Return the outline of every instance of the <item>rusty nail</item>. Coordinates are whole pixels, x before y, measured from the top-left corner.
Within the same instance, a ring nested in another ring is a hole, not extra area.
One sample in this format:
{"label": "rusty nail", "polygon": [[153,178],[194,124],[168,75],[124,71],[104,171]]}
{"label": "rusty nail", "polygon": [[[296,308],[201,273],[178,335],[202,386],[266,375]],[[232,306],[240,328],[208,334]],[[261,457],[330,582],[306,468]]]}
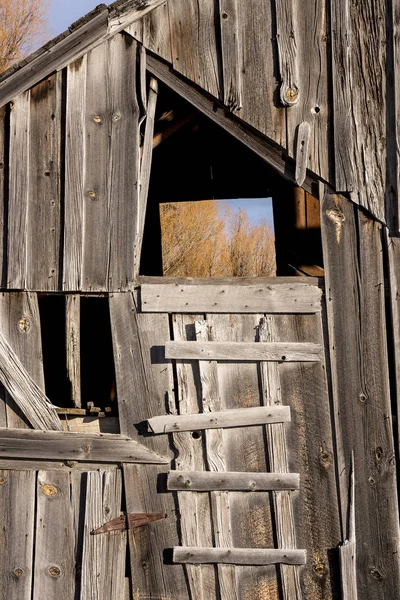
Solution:
{"label": "rusty nail", "polygon": [[51,566],[50,568],[49,566],[49,572],[52,577],[59,577],[61,574],[61,570],[59,567],[55,566]]}
{"label": "rusty nail", "polygon": [[24,573],[23,569],[19,568],[16,568],[14,571],[14,575],[17,577],[21,577]]}

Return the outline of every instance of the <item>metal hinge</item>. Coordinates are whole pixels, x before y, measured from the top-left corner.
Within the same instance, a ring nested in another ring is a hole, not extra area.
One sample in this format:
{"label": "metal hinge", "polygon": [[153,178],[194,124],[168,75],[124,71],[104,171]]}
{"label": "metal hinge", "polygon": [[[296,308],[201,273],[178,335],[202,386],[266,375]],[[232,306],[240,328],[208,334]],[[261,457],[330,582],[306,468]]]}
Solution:
{"label": "metal hinge", "polygon": [[134,514],[125,514],[105,524],[101,527],[94,530],[90,533],[93,535],[115,531],[124,531],[128,529],[136,528],[145,525],[149,523],[167,518],[166,513],[136,513]]}

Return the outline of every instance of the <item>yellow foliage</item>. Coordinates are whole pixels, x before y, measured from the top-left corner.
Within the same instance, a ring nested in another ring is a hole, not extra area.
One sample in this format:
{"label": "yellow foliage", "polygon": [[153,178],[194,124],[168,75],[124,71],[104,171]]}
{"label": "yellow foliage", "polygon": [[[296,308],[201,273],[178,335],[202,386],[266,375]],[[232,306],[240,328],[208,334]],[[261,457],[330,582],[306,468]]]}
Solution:
{"label": "yellow foliage", "polygon": [[234,213],[226,204],[222,210],[219,201],[209,200],[207,201],[170,203],[162,204],[160,210],[162,237],[163,271],[165,276],[220,277],[236,276],[241,277],[274,276],[276,271],[275,260],[275,249],[273,231],[264,219],[257,225],[250,223],[247,214],[244,210]]}
{"label": "yellow foliage", "polygon": [[0,0],[0,73],[5,71],[9,66],[25,57],[39,44],[44,41],[44,37],[47,29],[47,14],[49,6],[48,0]]}

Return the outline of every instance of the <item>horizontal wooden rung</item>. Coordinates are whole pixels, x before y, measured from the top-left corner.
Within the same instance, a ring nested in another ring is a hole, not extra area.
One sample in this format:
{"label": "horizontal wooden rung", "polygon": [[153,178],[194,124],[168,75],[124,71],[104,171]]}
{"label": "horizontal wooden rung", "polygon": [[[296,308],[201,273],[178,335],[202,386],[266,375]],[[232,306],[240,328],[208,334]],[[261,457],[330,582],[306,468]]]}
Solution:
{"label": "horizontal wooden rung", "polygon": [[279,406],[264,406],[254,407],[187,415],[166,415],[154,417],[148,420],[148,427],[150,432],[157,434],[185,431],[191,431],[223,428],[242,427],[267,424],[290,421],[290,407],[281,405]]}
{"label": "horizontal wooden rung", "polygon": [[213,472],[203,471],[197,472],[193,471],[170,471],[168,475],[167,486],[169,490],[196,491],[202,492],[211,491],[250,491],[248,492],[279,490],[295,490],[299,489],[300,477],[298,473],[263,473],[241,472]]}
{"label": "horizontal wooden rung", "polygon": [[141,306],[143,312],[202,313],[315,313],[321,310],[321,299],[322,291],[315,285],[303,282],[276,283],[276,280],[271,280],[265,283],[242,285],[235,285],[217,282],[206,285],[200,282],[198,284],[162,283],[142,284],[141,289]]}
{"label": "horizontal wooden rung", "polygon": [[173,547],[173,562],[178,563],[203,564],[215,563],[222,564],[247,565],[262,565],[277,564],[300,565],[306,564],[306,550],[295,550],[240,548],[211,548],[189,547]]}
{"label": "horizontal wooden rung", "polygon": [[318,362],[323,348],[320,344],[306,343],[238,342],[207,342],[191,341],[177,342],[171,341],[166,343],[165,350],[165,355],[167,359],[187,360],[211,360],[234,361],[263,361],[286,362]]}

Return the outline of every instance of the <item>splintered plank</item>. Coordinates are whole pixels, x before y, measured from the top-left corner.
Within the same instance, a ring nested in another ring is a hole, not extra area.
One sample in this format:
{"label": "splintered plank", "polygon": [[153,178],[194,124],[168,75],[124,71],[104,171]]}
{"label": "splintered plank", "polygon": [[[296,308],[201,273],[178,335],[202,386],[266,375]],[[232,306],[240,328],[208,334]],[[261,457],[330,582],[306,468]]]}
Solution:
{"label": "splintered plank", "polygon": [[66,432],[62,431],[42,431],[18,429],[2,429],[0,431],[0,456],[11,458],[23,458],[27,457],[40,459],[81,460],[99,462],[114,462],[168,464],[168,459],[162,457],[133,440],[122,435]]}
{"label": "splintered plank", "polygon": [[121,470],[107,472],[90,472],[87,476],[86,501],[83,541],[81,595],[82,600],[108,600],[112,598],[124,598],[126,548],[127,538],[125,532],[113,532],[108,534],[92,535],[93,530],[120,516],[121,510],[122,486],[122,479]]}
{"label": "splintered plank", "polygon": [[26,285],[27,251],[26,236],[28,205],[30,197],[29,161],[30,117],[30,90],[22,94],[14,100],[10,117],[10,138],[9,181],[8,233],[8,239],[7,256],[11,258],[8,265],[7,282],[7,287],[17,289],[24,289]]}
{"label": "splintered plank", "polygon": [[299,474],[285,473],[266,473],[236,472],[186,472],[170,471],[168,475],[168,490],[196,491],[251,491],[292,490],[299,489],[300,481]]}
{"label": "splintered plank", "polygon": [[289,362],[318,362],[323,348],[321,345],[308,343],[266,343],[261,344],[257,343],[235,342],[174,342],[166,342],[166,358],[173,359],[187,359],[231,361],[266,361]]}
{"label": "splintered plank", "polygon": [[[169,325],[168,316],[164,314],[137,314],[133,294],[117,294],[109,298],[120,423],[121,432],[135,439],[139,439],[135,423],[140,423],[152,416],[161,414],[174,404],[174,387],[172,365],[163,358],[162,347],[169,335]],[[160,474],[166,471],[165,465],[142,465],[138,466],[125,464],[123,468],[127,513],[167,513],[168,519],[128,532],[132,581],[132,597],[139,595],[145,597],[185,598],[188,593],[183,567],[179,565],[160,566],[160,549],[179,544],[176,505],[172,494],[156,493]],[[172,457],[168,436],[140,436],[141,443],[161,456]],[[141,401],[132,401],[132,398],[141,398]]]}
{"label": "splintered plank", "polygon": [[[296,535],[293,511],[293,501],[289,491],[274,491],[273,495],[274,511],[277,533],[277,539],[278,547],[296,549]],[[266,425],[267,450],[270,467],[273,471],[282,473],[281,478],[284,474],[289,472],[286,431],[284,424]],[[281,388],[279,369],[279,365],[276,363],[260,362],[261,388],[264,405],[271,406],[282,405]],[[281,565],[281,575],[283,595],[285,600],[302,600],[302,594],[299,570],[287,565]],[[259,343],[276,341],[275,325],[273,317],[265,317],[260,321],[259,332]]]}
{"label": "splintered plank", "polygon": [[[136,64],[136,43],[130,36],[119,34],[94,49],[81,59],[68,67],[67,97],[65,223],[64,258],[64,289],[68,291],[115,291],[128,289],[132,286],[134,260],[133,256],[138,194],[138,107],[135,90]],[[130,66],[128,70],[124,67],[129,62]]]}
{"label": "splintered plank", "polygon": [[65,308],[66,310],[66,349],[67,371],[67,376],[70,383],[72,400],[75,407],[81,407],[81,366],[80,343],[80,296],[76,295],[67,295]]}
{"label": "splintered plank", "polygon": [[[215,543],[217,547],[228,548],[233,545],[232,532],[232,525],[229,492],[218,490],[211,493],[211,506]],[[221,402],[218,383],[217,363],[213,361],[199,361],[199,371],[201,387],[202,410],[211,415],[221,410]],[[225,432],[221,429],[205,431],[206,455],[208,470],[214,472],[207,475],[216,475],[226,471],[226,453]],[[218,580],[221,591],[226,600],[235,600],[237,596],[235,567],[218,565]],[[211,337],[211,331],[207,321],[196,321],[195,326],[196,339],[200,341],[208,341]]]}
{"label": "splintered plank", "polygon": [[26,241],[28,250],[26,280],[27,289],[46,291],[59,291],[60,240],[61,218],[61,191],[60,171],[62,139],[62,72],[58,72],[46,78],[30,90],[30,130],[28,175],[30,179],[30,192],[27,218]]}
{"label": "splintered plank", "polygon": [[33,600],[39,600],[46,596],[66,600],[73,600],[75,596],[75,533],[73,523],[73,512],[70,500],[70,473],[40,471],[38,474],[37,489],[36,527]]}
{"label": "splintered plank", "polygon": [[221,84],[219,73],[217,40],[215,24],[217,17],[217,13],[214,0],[204,0],[200,3],[195,0],[176,0],[168,5],[169,10],[172,50],[172,63],[175,70],[200,86],[216,98],[220,97]]}
{"label": "splintered plank", "polygon": [[[177,493],[179,507],[181,535],[180,544],[191,546],[212,546],[213,536],[212,508],[209,494],[205,493],[194,494],[182,491]],[[198,400],[201,396],[198,362],[192,361],[185,361],[177,360],[176,365],[178,392],[178,404],[179,418],[183,418],[198,410]],[[205,471],[207,464],[207,455],[204,448],[204,440],[201,434],[193,435],[189,432],[174,433],[173,442],[177,452],[176,467],[177,471]],[[204,600],[217,600],[217,576],[216,567],[209,565],[187,566],[187,572],[191,596]],[[202,319],[202,315],[180,315],[173,315],[173,336],[175,340],[196,340],[196,321]]]}
{"label": "splintered plank", "polygon": [[[44,376],[42,354],[41,327],[37,296],[35,293],[16,292],[0,294],[0,319],[1,331],[36,384],[44,391]],[[11,396],[6,392],[5,400],[6,412],[6,426],[12,428],[29,428],[29,422]]]}
{"label": "splintered plank", "polygon": [[32,471],[0,471],[0,511],[2,522],[0,530],[0,578],[1,582],[0,593],[1,600],[31,600],[32,594],[34,529],[35,507],[35,491],[36,473]]}
{"label": "splintered plank", "polygon": [[161,283],[141,284],[141,302],[142,310],[146,312],[177,312],[192,313],[196,312],[219,313],[285,313],[313,313],[321,310],[321,298],[322,292],[317,286],[302,282],[290,283],[275,283],[271,281],[267,284],[235,286],[234,291],[231,285],[227,285],[215,283],[208,285]]}
{"label": "splintered plank", "polygon": [[195,564],[215,563],[243,565],[266,565],[277,564],[304,565],[306,562],[306,550],[284,550],[270,549],[236,548],[223,549],[215,548],[175,547],[173,550],[173,560],[177,562]]}
{"label": "splintered plank", "polygon": [[0,333],[0,380],[21,410],[24,415],[34,428],[50,430],[61,430],[62,426],[59,418],[55,410],[48,399],[30,375],[2,333]]}
{"label": "splintered plank", "polygon": [[253,426],[269,423],[285,422],[290,421],[290,408],[287,406],[269,406],[267,407],[260,407],[244,408],[196,414],[167,415],[154,417],[148,420],[148,425],[149,429],[152,433],[157,434],[184,431],[190,431]]}

